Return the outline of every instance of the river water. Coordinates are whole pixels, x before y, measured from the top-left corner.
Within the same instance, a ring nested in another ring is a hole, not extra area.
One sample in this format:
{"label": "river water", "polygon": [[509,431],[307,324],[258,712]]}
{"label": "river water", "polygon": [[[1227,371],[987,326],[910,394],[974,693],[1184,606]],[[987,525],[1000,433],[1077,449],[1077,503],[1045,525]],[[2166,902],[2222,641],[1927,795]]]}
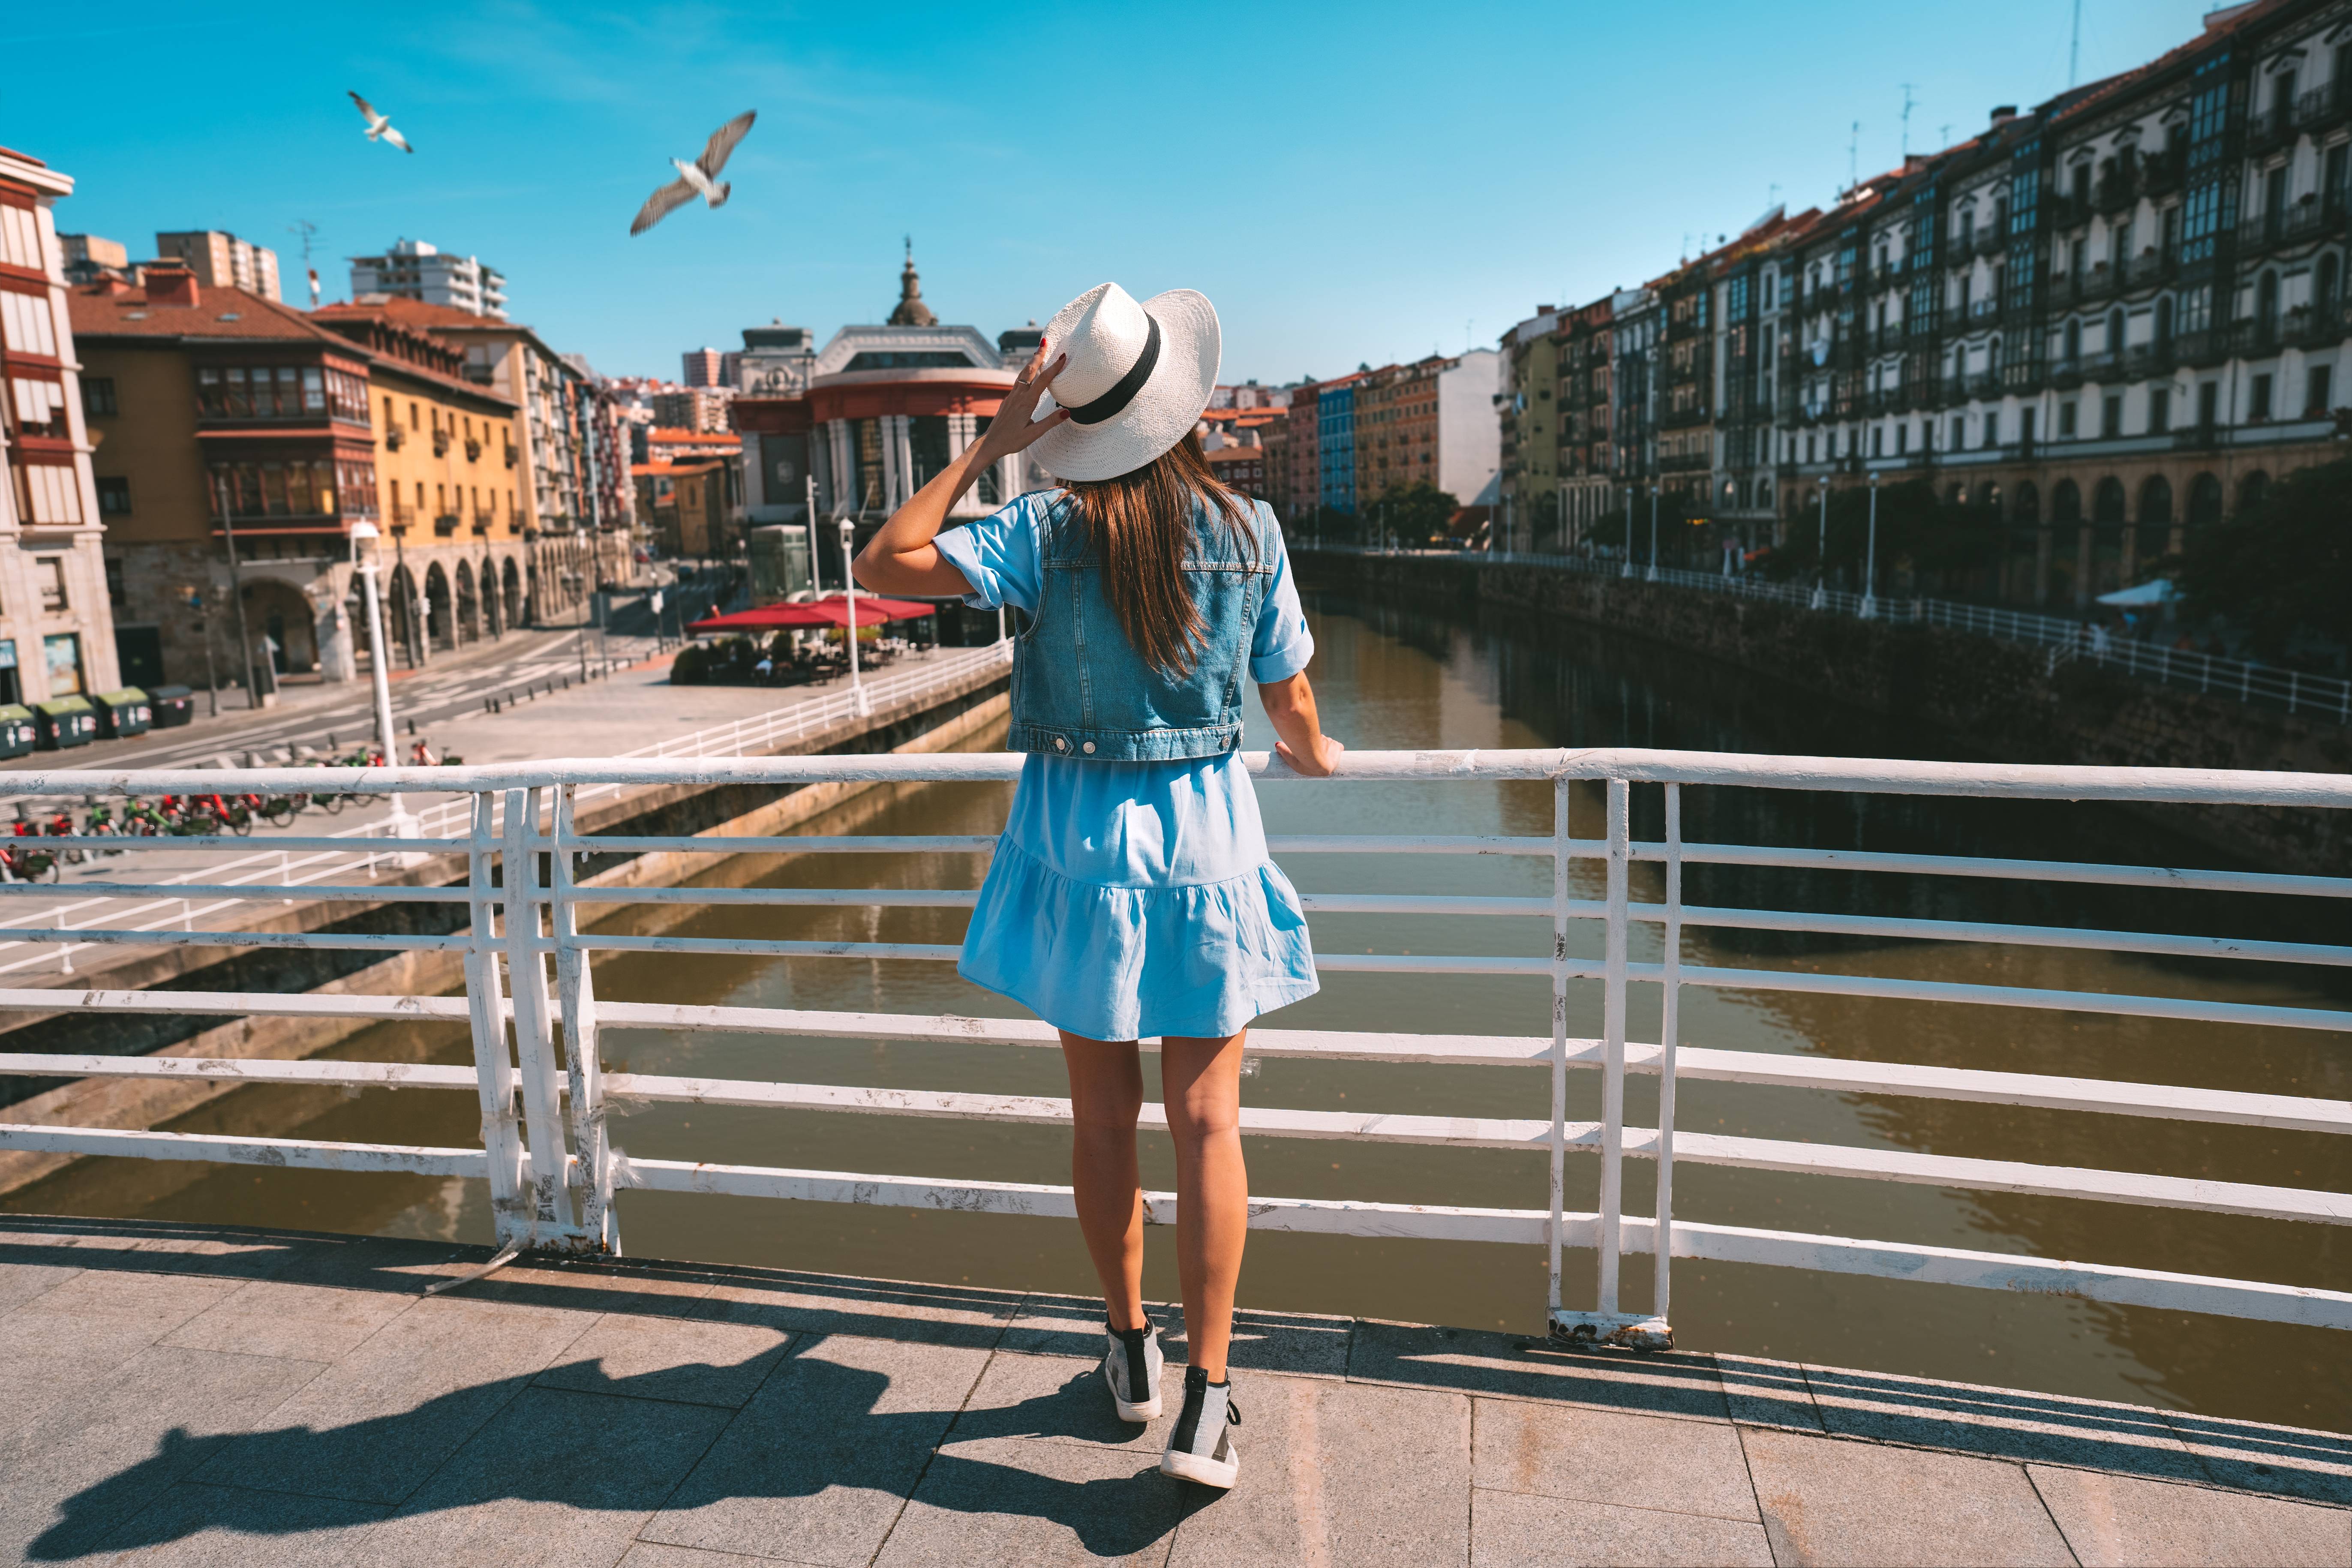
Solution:
{"label": "river water", "polygon": [[[1680,1344],[2335,1427],[2352,1405],[2352,1363],[2338,1334],[2053,1299],[1688,1260],[1676,1266],[1672,1317]],[[1326,597],[1311,606],[1320,652],[1312,671],[1328,730],[1358,748],[1626,744],[1824,754],[1937,756],[1937,741],[1672,651],[1513,618],[1472,623]],[[2341,1035],[1969,1006],[1690,989],[1684,994],[1684,1044],[2333,1097],[2352,1096],[2352,1055]],[[1677,1167],[1677,1217],[2352,1289],[2352,1250],[2336,1227],[1685,1164]],[[1680,1128],[2335,1190],[2352,1188],[2352,1150],[2328,1135],[1685,1081]],[[1013,1288],[1090,1290],[1086,1257],[1066,1222],[658,1194],[622,1196],[624,1246],[646,1254]],[[1686,789],[1686,838],[2212,866],[2221,858],[2118,810],[2050,803],[1947,802]],[[8,1197],[8,1210],[264,1224],[481,1241],[490,1236],[485,1189],[467,1181],[90,1160]],[[661,1105],[621,1116],[614,1142],[637,1156],[1026,1182],[1066,1181],[1066,1136],[1050,1128]],[[1545,1282],[1539,1248],[1272,1235],[1253,1237],[1241,1294],[1246,1306],[1541,1331]],[[2329,941],[2308,900],[2231,899],[2002,882],[1691,868],[1687,900]],[[1687,932],[1685,962],[2343,1006],[2342,973],[2048,950]],[[607,1065],[625,1071],[994,1092],[1062,1093],[1058,1057],[1042,1049],[608,1031]],[[1017,1011],[936,964],[615,953],[596,965],[598,994],[613,999],[997,1016]],[[1540,1155],[1254,1138],[1247,1150],[1256,1193],[1540,1209]],[[1472,783],[1265,786],[1260,795],[1270,832],[1549,832],[1547,785]],[[1265,1106],[1542,1118],[1549,1094],[1542,1070],[1255,1062],[1244,1093]],[[1270,1020],[1292,1027],[1547,1035],[1548,986],[1535,979],[1330,974],[1321,994]],[[172,1124],[174,1129],[460,1146],[477,1137],[470,1093],[246,1089]],[[953,942],[960,910],[625,910],[610,930]],[[1480,858],[1299,856],[1286,867],[1303,890],[1549,893],[1548,862]],[[1544,953],[1542,920],[1317,916],[1318,951]],[[716,865],[709,881],[838,887],[974,886],[982,857],[808,857]],[[1008,786],[949,785],[874,792],[810,831],[991,833],[1002,824]],[[469,1059],[461,1028],[387,1025],[336,1047],[349,1059]],[[1152,1233],[1147,1292],[1175,1294],[1171,1237]],[[1600,986],[1573,991],[1571,1033],[1600,1032]],[[1635,986],[1632,1036],[1655,1039],[1656,987]],[[1570,1206],[1594,1207],[1595,1161],[1570,1159]],[[1571,1074],[1570,1116],[1598,1115],[1598,1074]],[[1635,836],[1661,837],[1659,791],[1634,791]],[[1173,1186],[1164,1140],[1146,1137],[1146,1182]],[[1570,1253],[1570,1301],[1590,1303],[1592,1256]],[[1654,1125],[1653,1085],[1629,1082],[1628,1123]],[[1574,799],[1574,832],[1601,834],[1599,790]],[[1628,1209],[1646,1213],[1650,1164],[1627,1163]],[[1628,1259],[1626,1306],[1647,1306],[1648,1259]],[[1635,868],[1635,898],[1660,897],[1656,868]],[[1580,866],[1576,896],[1600,897],[1600,868]],[[1636,927],[1634,959],[1656,957],[1655,927]],[[1255,710],[1249,746],[1271,740]]]}

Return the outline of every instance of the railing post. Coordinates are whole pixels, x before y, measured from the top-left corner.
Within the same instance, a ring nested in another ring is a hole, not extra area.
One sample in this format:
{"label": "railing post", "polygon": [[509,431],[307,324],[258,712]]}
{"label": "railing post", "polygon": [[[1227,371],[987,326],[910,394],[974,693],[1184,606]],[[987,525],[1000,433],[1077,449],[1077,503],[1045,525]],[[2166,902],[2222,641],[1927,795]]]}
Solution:
{"label": "railing post", "polygon": [[1548,1258],[1548,1322],[1554,1321],[1563,1307],[1562,1274],[1567,1057],[1567,981],[1566,971],[1570,879],[1570,781],[1565,775],[1555,778],[1553,853],[1553,960],[1551,969],[1551,1021],[1552,1026],[1547,1237]]}
{"label": "railing post", "polygon": [[566,1213],[567,1158],[543,955],[549,945],[541,931],[537,852],[533,847],[542,792],[534,787],[506,792],[502,845],[508,974],[514,1016],[517,1060],[528,1144],[532,1162],[531,1205],[532,1246],[577,1235]]}
{"label": "railing post", "polygon": [[1678,1037],[1679,967],[1683,907],[1683,847],[1680,784],[1667,783],[1664,787],[1665,829],[1665,901],[1664,931],[1654,1223],[1654,1278],[1653,1315],[1667,1346],[1673,1342],[1669,1322],[1672,1241],[1672,1195]]}
{"label": "railing post", "polygon": [[621,1250],[613,1203],[613,1175],[605,1107],[602,1095],[599,1031],[590,956],[577,942],[573,845],[576,785],[563,784],[556,794],[551,884],[550,921],[556,956],[556,973],[570,1099],[570,1129],[580,1163],[581,1226],[593,1246],[615,1255]]}
{"label": "railing post", "polygon": [[1597,1310],[1605,1317],[1618,1312],[1622,1191],[1622,1114],[1628,953],[1630,845],[1628,781],[1612,778],[1607,784],[1606,912],[1603,1083],[1598,1250],[1599,1261]]}
{"label": "railing post", "polygon": [[468,857],[469,940],[463,960],[481,1115],[481,1137],[488,1159],[495,1240],[502,1247],[529,1240],[520,1194],[522,1157],[515,1109],[516,1082],[507,1038],[509,1011],[498,963],[498,897],[492,878],[496,798],[488,791],[474,795]]}

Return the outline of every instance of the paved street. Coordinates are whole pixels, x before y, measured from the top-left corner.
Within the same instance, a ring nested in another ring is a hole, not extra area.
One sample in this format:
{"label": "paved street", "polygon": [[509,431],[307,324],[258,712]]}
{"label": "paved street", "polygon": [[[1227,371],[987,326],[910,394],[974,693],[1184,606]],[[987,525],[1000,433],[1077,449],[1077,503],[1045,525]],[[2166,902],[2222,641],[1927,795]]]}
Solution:
{"label": "paved street", "polygon": [[[1234,1354],[1244,1482],[1224,1497],[1156,1474],[1169,1416],[1142,1428],[1115,1421],[1096,1376],[1097,1305],[1065,1297],[650,1261],[515,1268],[431,1300],[417,1292],[484,1256],[478,1247],[159,1223],[14,1217],[0,1222],[1,1557],[37,1563],[569,1564],[719,1568],[760,1563],[1481,1564],[1668,1563],[2346,1563],[2352,1561],[2352,1439],[2141,1408],[1720,1355],[1569,1355],[1502,1334],[1245,1311]],[[1174,1390],[1181,1340],[1166,1310]]]}

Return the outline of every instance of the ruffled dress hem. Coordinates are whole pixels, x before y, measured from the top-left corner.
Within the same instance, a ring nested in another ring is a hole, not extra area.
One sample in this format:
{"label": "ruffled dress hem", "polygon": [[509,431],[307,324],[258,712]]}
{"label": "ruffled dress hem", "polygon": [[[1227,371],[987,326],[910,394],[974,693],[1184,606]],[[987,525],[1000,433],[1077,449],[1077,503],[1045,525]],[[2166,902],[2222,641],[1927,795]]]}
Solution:
{"label": "ruffled dress hem", "polygon": [[1261,1014],[1314,994],[1319,988],[1304,914],[1288,878],[1269,860],[1223,881],[1163,887],[1117,887],[1075,880],[1050,868],[1007,837],[1000,841],[967,932],[957,971],[963,978],[1024,1005],[1055,1028],[1088,1038],[1117,1041],[1169,1036],[1222,1038],[1238,1032]]}

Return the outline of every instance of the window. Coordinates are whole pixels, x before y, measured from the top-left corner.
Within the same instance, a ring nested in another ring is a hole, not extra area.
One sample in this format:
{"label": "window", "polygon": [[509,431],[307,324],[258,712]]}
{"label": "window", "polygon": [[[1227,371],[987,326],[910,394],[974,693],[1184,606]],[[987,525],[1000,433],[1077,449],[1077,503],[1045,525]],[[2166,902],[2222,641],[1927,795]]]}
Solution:
{"label": "window", "polygon": [[2264,422],[2272,417],[2273,377],[2269,373],[2255,374],[2252,380],[2249,401],[2248,422]]}
{"label": "window", "polygon": [[2219,383],[2208,381],[2200,384],[2198,395],[2198,425],[2210,429],[2217,422]]}
{"label": "window", "polygon": [[2147,429],[2150,434],[2160,434],[2168,431],[2170,425],[2170,387],[2158,386],[2150,389],[2149,395]]}
{"label": "window", "polygon": [[2305,416],[2307,419],[2324,417],[2330,412],[2333,366],[2320,365],[2309,368],[2307,378],[2307,394]]}
{"label": "window", "polygon": [[11,380],[9,390],[18,427],[22,434],[62,439],[69,435],[64,390],[61,382],[22,376]]}
{"label": "window", "polygon": [[74,633],[44,637],[43,645],[51,698],[79,694],[84,690],[79,638]]}
{"label": "window", "polygon": [[104,561],[104,566],[110,606],[119,610],[125,606],[126,599],[123,563],[120,559],[109,558]]}
{"label": "window", "polygon": [[37,296],[12,291],[0,291],[0,342],[14,353],[55,358],[57,354],[53,319],[46,294]]}
{"label": "window", "polygon": [[1896,426],[1896,450],[1898,455],[1907,452],[1909,426],[1906,423]]}
{"label": "window", "polygon": [[2115,438],[2121,435],[2123,399],[2119,395],[2111,395],[2103,398],[2102,405],[2101,437],[2105,438]]}
{"label": "window", "polygon": [[1884,456],[1884,428],[1874,425],[1871,431],[1870,454],[1873,458]]}
{"label": "window", "polygon": [[1957,451],[1965,448],[1965,416],[1954,415],[1951,421],[1951,432],[1949,449]]}
{"label": "window", "polygon": [[110,416],[118,412],[114,382],[111,378],[84,376],[80,384],[84,409],[86,416]]}
{"label": "window", "polygon": [[1988,449],[1996,447],[2000,442],[2000,416],[1998,410],[1987,412],[1984,417],[1982,435],[1982,446]]}
{"label": "window", "polygon": [[2077,401],[2070,399],[2058,405],[2059,434],[2062,437],[2072,438],[2076,435],[2077,422]]}
{"label": "window", "polygon": [[127,478],[100,476],[96,481],[100,513],[103,516],[127,516],[131,510],[130,484]]}
{"label": "window", "polygon": [[48,613],[63,612],[68,608],[64,575],[62,556],[41,556],[35,559],[33,574],[42,610]]}

